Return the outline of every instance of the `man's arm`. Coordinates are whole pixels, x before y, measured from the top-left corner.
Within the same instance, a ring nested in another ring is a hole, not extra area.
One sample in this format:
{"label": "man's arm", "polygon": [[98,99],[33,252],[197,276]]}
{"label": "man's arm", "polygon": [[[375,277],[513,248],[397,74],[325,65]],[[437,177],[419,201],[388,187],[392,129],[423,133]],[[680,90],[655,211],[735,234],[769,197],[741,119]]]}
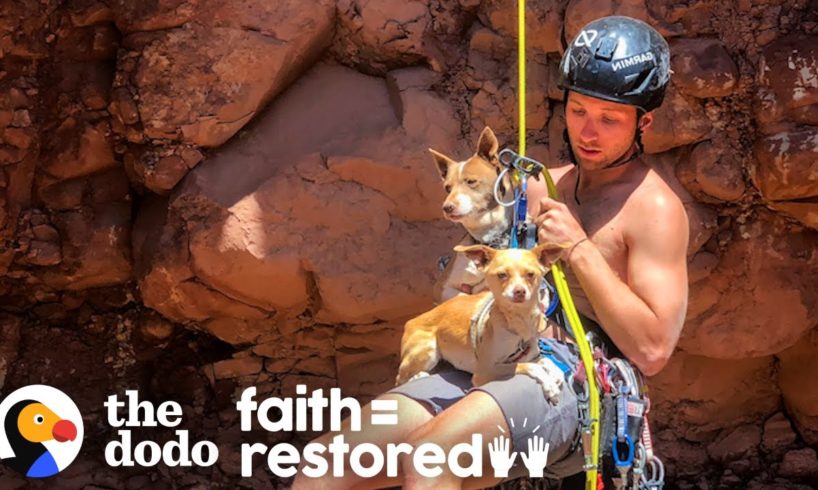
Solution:
{"label": "man's arm", "polygon": [[688,222],[684,208],[680,201],[669,190],[635,202],[625,232],[628,255],[627,278],[623,281],[612,269],[591,241],[582,241],[567,256],[570,265],[587,295],[601,324],[614,343],[646,376],[654,375],[663,368],[674,349],[679,337],[687,309],[688,289],[686,252],[688,243]]}

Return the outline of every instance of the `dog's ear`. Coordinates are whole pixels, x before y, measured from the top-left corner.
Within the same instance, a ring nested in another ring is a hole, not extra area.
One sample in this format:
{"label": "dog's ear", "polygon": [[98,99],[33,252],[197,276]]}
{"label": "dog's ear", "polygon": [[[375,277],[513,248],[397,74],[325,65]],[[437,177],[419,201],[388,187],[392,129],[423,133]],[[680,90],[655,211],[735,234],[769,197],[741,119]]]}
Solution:
{"label": "dog's ear", "polygon": [[462,253],[478,267],[478,269],[484,269],[488,264],[493,259],[497,252],[495,249],[485,245],[476,245],[468,246],[458,245],[453,248],[455,252]]}
{"label": "dog's ear", "polygon": [[494,133],[490,127],[486,126],[481,133],[478,140],[477,153],[482,158],[491,163],[497,163],[499,162],[498,158],[499,144],[497,139]]}
{"label": "dog's ear", "polygon": [[430,148],[429,151],[433,156],[436,163],[437,168],[440,174],[442,179],[446,179],[448,172],[449,166],[456,163],[455,161],[436,151]]}
{"label": "dog's ear", "polygon": [[545,243],[536,246],[532,251],[535,255],[540,263],[547,271],[562,255],[571,245],[570,243]]}

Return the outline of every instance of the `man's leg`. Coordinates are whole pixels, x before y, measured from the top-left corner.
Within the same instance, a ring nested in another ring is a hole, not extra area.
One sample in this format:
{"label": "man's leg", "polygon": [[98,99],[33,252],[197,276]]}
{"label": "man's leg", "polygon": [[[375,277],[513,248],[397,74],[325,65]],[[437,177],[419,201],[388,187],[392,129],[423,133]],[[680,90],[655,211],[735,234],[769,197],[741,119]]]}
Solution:
{"label": "man's leg", "polygon": [[[434,443],[440,447],[447,456],[457,443],[471,443],[473,434],[481,434],[483,441],[482,453],[483,469],[483,476],[479,478],[470,478],[464,482],[446,470],[438,478],[430,478],[419,474],[414,466],[411,456],[403,457],[401,468],[405,476],[405,489],[441,489],[484,488],[493,486],[500,482],[502,478],[495,478],[489,462],[487,442],[502,433],[510,433],[502,411],[491,395],[480,391],[474,391],[428,422],[422,425],[410,434],[407,441],[414,448],[426,442]],[[471,461],[460,461],[461,466],[468,467]]]}
{"label": "man's leg", "polygon": [[[313,441],[328,446],[332,438],[341,434],[351,450],[361,443],[368,443],[376,445],[386,457],[386,448],[389,443],[397,444],[406,441],[407,435],[433,418],[429,410],[421,403],[400,394],[386,393],[377,399],[397,400],[398,406],[397,416],[399,423],[395,425],[371,425],[371,403],[361,409],[361,431],[350,431],[350,419],[343,420],[341,431],[324,434]],[[392,478],[386,477],[386,464],[380,475],[369,478],[363,478],[353,473],[347,461],[343,477],[332,477],[332,463],[327,474],[319,478],[310,478],[303,475],[303,463],[296,476],[291,490],[356,489],[382,488],[401,485],[403,480],[400,476]],[[362,458],[361,464],[366,467],[372,462]]]}
{"label": "man's leg", "polygon": [[[406,488],[418,489],[427,488],[483,488],[493,486],[500,482],[502,478],[495,478],[488,447],[495,437],[502,435],[510,442],[510,450],[518,453],[508,474],[513,477],[528,475],[530,471],[523,464],[522,453],[528,453],[528,440],[534,438],[547,445],[542,463],[548,463],[549,472],[559,475],[570,475],[582,469],[582,454],[575,446],[578,427],[578,417],[576,397],[571,388],[564,385],[557,404],[553,405],[544,398],[541,387],[534,379],[524,375],[517,375],[510,379],[488,383],[478,388],[409,435],[407,442],[415,447],[425,442],[437,444],[447,455],[457,443],[471,443],[473,434],[480,434],[483,445],[482,449],[483,475],[479,478],[469,478],[464,481],[447,471],[434,479],[419,475],[410,458],[404,457],[401,466],[406,478]],[[460,467],[468,467],[471,461],[461,461]]]}

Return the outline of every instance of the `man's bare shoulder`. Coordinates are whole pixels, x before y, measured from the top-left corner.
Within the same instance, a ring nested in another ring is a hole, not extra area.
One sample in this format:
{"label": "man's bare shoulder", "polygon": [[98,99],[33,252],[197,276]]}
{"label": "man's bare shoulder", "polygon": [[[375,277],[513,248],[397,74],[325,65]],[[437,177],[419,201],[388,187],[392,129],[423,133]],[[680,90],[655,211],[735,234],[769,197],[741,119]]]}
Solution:
{"label": "man's bare shoulder", "polygon": [[687,228],[688,224],[686,212],[682,200],[665,181],[662,177],[653,170],[649,170],[644,179],[637,187],[630,196],[626,210],[628,229],[636,234],[651,233],[660,229],[678,229],[682,227]]}
{"label": "man's bare shoulder", "polygon": [[576,166],[568,162],[561,162],[557,165],[547,169],[554,180],[557,184]]}
{"label": "man's bare shoulder", "polygon": [[638,206],[644,206],[657,207],[661,209],[684,207],[681,199],[661,176],[656,171],[649,169],[641,183],[634,189],[633,196],[634,203]]}

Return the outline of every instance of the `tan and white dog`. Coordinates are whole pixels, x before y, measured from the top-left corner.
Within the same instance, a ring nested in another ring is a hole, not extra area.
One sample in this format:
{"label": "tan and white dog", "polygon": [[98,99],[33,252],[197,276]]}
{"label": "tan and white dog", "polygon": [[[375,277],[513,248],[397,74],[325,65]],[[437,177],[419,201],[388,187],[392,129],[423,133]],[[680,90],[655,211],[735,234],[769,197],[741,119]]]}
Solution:
{"label": "tan and white dog", "polygon": [[[514,211],[513,206],[503,207],[496,201],[494,193],[495,184],[503,168],[498,157],[499,144],[493,131],[487,126],[480,135],[475,153],[465,160],[456,161],[434,150],[430,149],[448,194],[442,206],[444,218],[463,225],[468,233],[458,245],[462,246],[484,244],[497,248],[508,248],[509,236]],[[442,276],[435,285],[434,294],[436,301],[441,302],[461,294],[473,294],[485,290],[483,274],[459,252],[446,263]],[[506,202],[511,191],[510,178],[505,177],[498,187],[498,195]]]}
{"label": "tan and white dog", "polygon": [[443,359],[455,367],[473,374],[472,381],[476,387],[492,380],[507,378],[515,374],[525,374],[534,378],[540,383],[547,398],[553,401],[558,397],[563,380],[563,372],[550,361],[539,357],[538,338],[545,325],[538,292],[545,272],[567,247],[563,245],[542,244],[532,250],[520,249],[496,250],[485,245],[457,246],[455,250],[464,254],[484,276],[488,291],[473,295],[463,295],[452,298],[406,323],[401,343],[401,361],[396,381],[398,385],[416,377],[426,376]]}

